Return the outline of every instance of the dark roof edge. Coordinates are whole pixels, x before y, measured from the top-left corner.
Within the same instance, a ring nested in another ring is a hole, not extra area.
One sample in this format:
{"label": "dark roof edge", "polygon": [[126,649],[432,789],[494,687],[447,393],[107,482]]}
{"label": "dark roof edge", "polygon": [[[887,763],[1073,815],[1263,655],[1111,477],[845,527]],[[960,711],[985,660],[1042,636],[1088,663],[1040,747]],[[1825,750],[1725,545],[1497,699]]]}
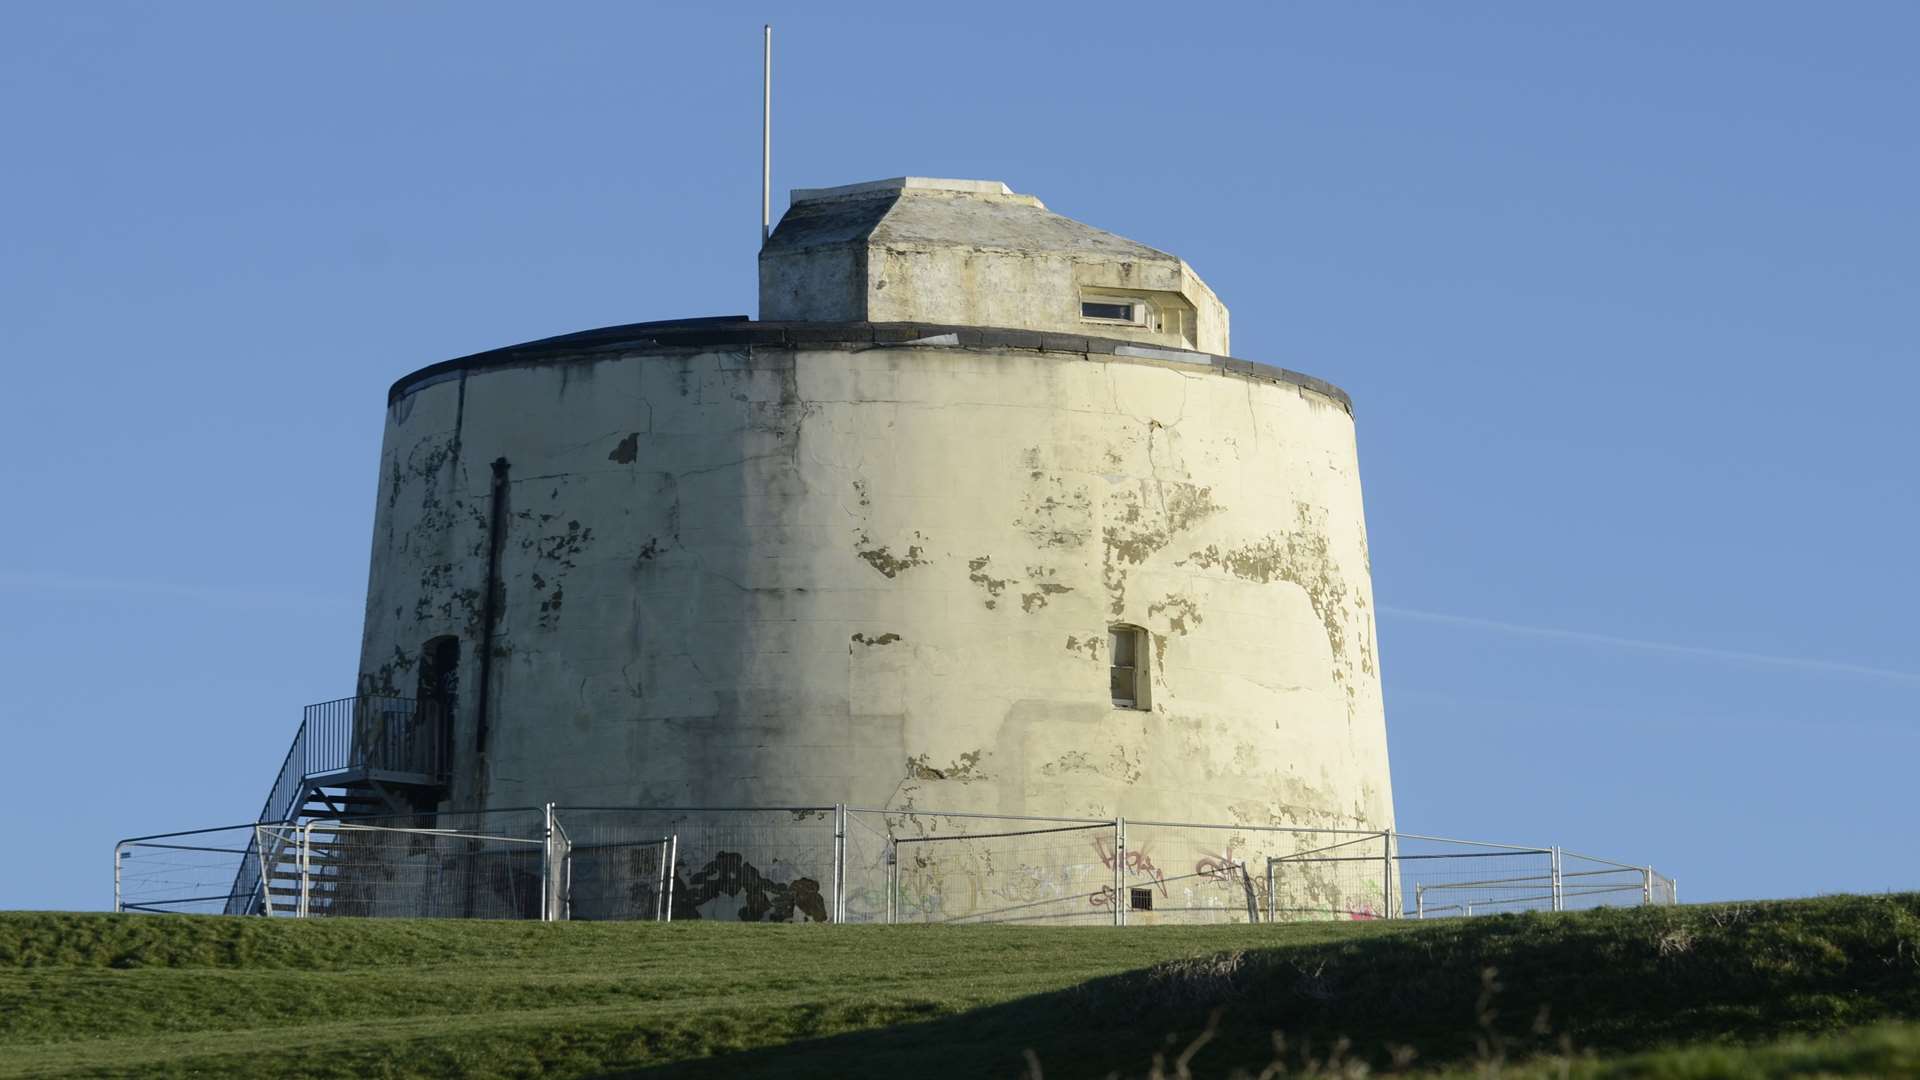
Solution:
{"label": "dark roof edge", "polygon": [[837,345],[868,346],[912,343],[947,338],[939,343],[971,348],[1007,348],[1108,355],[1189,363],[1249,377],[1295,385],[1331,398],[1352,414],[1352,400],[1344,390],[1324,380],[1269,364],[1218,355],[1169,349],[1127,340],[1017,329],[916,323],[820,322],[758,322],[741,315],[626,324],[573,333],[481,352],[437,363],[410,373],[395,382],[387,394],[390,405],[413,390],[458,373],[545,359],[658,348],[677,348],[740,345],[791,348]]}

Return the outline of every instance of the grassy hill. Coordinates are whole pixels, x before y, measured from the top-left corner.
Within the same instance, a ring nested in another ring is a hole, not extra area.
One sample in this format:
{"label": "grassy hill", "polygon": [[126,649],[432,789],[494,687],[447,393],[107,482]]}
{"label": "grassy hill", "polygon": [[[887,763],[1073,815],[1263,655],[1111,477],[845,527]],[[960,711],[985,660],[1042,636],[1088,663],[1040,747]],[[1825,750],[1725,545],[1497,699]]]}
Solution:
{"label": "grassy hill", "polygon": [[23,913],[0,914],[0,1076],[586,1076],[972,1077],[1149,1075],[1159,1054],[1170,1077],[1184,1052],[1194,1076],[1257,1074],[1277,1059],[1296,1075],[1361,1075],[1361,1071],[1559,1076],[1920,1075],[1920,894],[1436,921],[1175,928],[860,927],[231,919]]}

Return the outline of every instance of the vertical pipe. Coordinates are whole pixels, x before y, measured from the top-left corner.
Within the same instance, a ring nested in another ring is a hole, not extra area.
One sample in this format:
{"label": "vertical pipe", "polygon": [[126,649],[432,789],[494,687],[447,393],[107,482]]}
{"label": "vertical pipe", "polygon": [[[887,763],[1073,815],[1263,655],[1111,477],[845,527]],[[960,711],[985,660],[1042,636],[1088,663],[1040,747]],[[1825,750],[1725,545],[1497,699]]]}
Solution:
{"label": "vertical pipe", "polygon": [[890,838],[888,853],[888,893],[886,909],[887,924],[892,925],[896,922],[900,880],[898,843]]}
{"label": "vertical pipe", "polygon": [[762,187],[761,212],[762,240],[763,246],[770,235],[770,156],[771,68],[771,25],[763,25],[763,111],[762,140]]}
{"label": "vertical pipe", "polygon": [[1651,906],[1653,902],[1653,868],[1649,866],[1643,869],[1643,906]]}
{"label": "vertical pipe", "polygon": [[1551,848],[1551,884],[1552,910],[1557,912],[1564,910],[1563,882],[1561,849],[1557,845]]}
{"label": "vertical pipe", "polygon": [[1125,926],[1125,917],[1122,896],[1124,888],[1125,840],[1124,817],[1118,817],[1114,820],[1113,871],[1112,903],[1113,909],[1113,926]]}
{"label": "vertical pipe", "polygon": [[475,748],[477,753],[484,754],[487,743],[490,703],[490,675],[494,633],[500,588],[499,569],[505,537],[510,464],[504,456],[491,463],[492,474],[486,590],[482,598],[482,631],[480,647]]}
{"label": "vertical pipe", "polygon": [[114,873],[113,878],[114,900],[114,910],[116,914],[124,913],[124,909],[122,897],[122,860],[125,843],[117,843],[114,848]]}

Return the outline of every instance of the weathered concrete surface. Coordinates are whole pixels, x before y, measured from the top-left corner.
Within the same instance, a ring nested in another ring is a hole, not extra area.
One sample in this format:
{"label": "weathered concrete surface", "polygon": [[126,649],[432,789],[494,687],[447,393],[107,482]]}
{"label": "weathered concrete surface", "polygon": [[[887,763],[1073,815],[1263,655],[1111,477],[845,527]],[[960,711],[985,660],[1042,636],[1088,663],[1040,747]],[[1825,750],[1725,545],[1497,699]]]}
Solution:
{"label": "weathered concrete surface", "polygon": [[[760,318],[770,320],[929,322],[1090,334],[1220,354],[1230,352],[1228,310],[1183,259],[1051,212],[1033,196],[1014,193],[998,182],[904,177],[837,188],[800,189],[760,255]],[[1149,305],[1154,315],[1140,326],[1082,318],[1081,301],[1135,300]]]}
{"label": "weathered concrete surface", "polygon": [[[445,633],[462,639],[455,804],[503,806],[542,802],[637,805],[833,803],[1048,814],[1381,828],[1393,821],[1353,420],[1342,404],[1312,389],[1248,377],[1227,368],[1085,352],[899,345],[807,348],[739,346],[598,353],[458,371],[399,394],[390,409],[382,462],[361,677],[363,689],[408,693],[421,643]],[[491,460],[510,462],[487,747],[475,753]],[[1104,641],[1110,623],[1133,623],[1151,632],[1151,712],[1110,705]]]}

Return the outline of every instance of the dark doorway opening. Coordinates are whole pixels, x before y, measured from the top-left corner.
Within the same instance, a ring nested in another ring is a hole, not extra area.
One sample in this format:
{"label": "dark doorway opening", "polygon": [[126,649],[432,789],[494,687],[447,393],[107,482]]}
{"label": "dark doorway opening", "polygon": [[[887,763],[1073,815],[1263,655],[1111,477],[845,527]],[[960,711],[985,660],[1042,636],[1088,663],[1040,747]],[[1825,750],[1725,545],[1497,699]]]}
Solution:
{"label": "dark doorway opening", "polygon": [[453,725],[459,689],[459,638],[448,635],[430,639],[421,648],[416,697],[418,704],[417,743],[428,756],[429,771],[439,776],[450,772],[453,743]]}

